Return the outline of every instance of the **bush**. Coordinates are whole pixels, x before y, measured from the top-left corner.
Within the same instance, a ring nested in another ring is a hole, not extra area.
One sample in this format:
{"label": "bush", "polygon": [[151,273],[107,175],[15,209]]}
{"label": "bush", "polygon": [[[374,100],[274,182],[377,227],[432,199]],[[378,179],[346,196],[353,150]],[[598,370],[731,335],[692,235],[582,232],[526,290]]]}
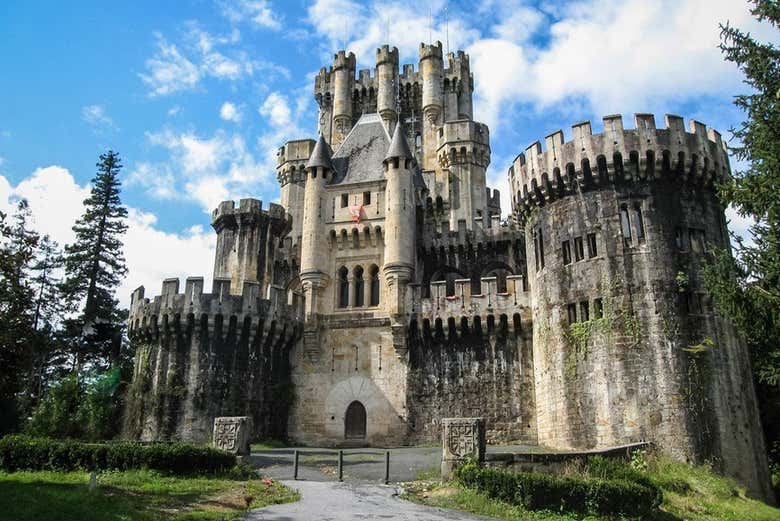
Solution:
{"label": "bush", "polygon": [[155,443],[147,445],[133,442],[87,443],[75,441],[64,441],[18,435],[12,435],[0,439],[0,469],[7,471],[28,470],[46,470],[61,471],[84,470],[103,470],[110,469],[123,470],[144,468],[181,474],[218,473],[228,471],[236,465],[236,455],[209,447],[203,447],[181,443]]}
{"label": "bush", "polygon": [[483,468],[471,463],[457,469],[456,476],[459,482],[467,487],[473,488],[495,499],[518,505],[529,510],[539,510],[543,509],[596,514],[627,514],[633,516],[649,515],[659,506],[662,499],[662,493],[656,486],[643,478],[642,482],[625,479],[605,479],[589,477],[560,476],[532,473],[516,473],[493,468]]}

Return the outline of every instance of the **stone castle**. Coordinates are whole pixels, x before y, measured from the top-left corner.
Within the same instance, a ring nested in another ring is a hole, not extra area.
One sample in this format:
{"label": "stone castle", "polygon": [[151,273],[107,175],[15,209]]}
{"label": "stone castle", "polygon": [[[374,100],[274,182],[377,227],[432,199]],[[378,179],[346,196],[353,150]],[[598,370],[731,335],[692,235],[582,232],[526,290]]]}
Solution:
{"label": "stone castle", "polygon": [[559,130],[519,154],[508,171],[513,211],[508,222],[502,220],[498,192],[485,186],[491,148],[488,127],[472,119],[473,78],[465,52],[443,54],[439,43],[419,46],[419,66],[399,65],[397,48],[377,48],[375,69],[356,72],[355,54],[339,51],[315,79],[319,138],[290,141],[279,149],[277,169],[282,201],[265,209],[256,199],[222,202],[211,217],[218,238],[211,293],[204,292],[202,277],[164,280],[161,295],[148,300],[142,286],[132,294],[128,334],[137,352],[125,419],[125,436],[142,439],[209,440],[216,415],[251,415],[254,438],[284,438],[308,445],[404,445],[438,441],[443,417],[485,416],[488,442],[514,442],[558,448],[601,448],[647,440],[684,461],[711,461],[761,495],[767,496],[768,474],[746,347],[729,322],[716,314],[699,278],[701,261],[709,245],[728,246],[727,222],[712,185],[731,173],[721,135],[693,120],[687,132],[681,117],[666,116],[665,128],[657,128],[652,114],[636,114],[634,129],[626,129],[620,115],[605,117],[603,134],[593,134],[589,121],[575,125],[571,142]]}

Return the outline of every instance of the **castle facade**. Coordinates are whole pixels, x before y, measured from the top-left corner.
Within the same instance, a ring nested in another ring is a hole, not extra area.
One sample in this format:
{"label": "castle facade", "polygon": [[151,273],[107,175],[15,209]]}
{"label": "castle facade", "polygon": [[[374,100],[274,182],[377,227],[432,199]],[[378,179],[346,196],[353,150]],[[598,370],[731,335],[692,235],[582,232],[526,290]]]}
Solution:
{"label": "castle facade", "polygon": [[470,58],[462,52],[443,54],[441,44],[420,46],[418,67],[399,64],[397,48],[377,48],[375,69],[356,72],[355,55],[340,50],[315,79],[319,138],[290,141],[279,149],[277,168],[281,202],[266,209],[255,199],[221,203],[211,217],[218,237],[212,291],[204,293],[203,278],[166,279],[160,296],[148,299],[142,286],[132,294],[128,333],[137,353],[125,420],[125,436],[142,439],[209,440],[215,415],[250,415],[255,438],[282,437],[310,445],[404,445],[438,441],[442,417],[485,416],[488,440],[568,448],[599,448],[649,440],[677,458],[694,462],[711,461],[761,495],[768,495],[768,473],[746,347],[729,321],[715,314],[698,272],[709,246],[728,247],[726,220],[712,185],[731,174],[721,135],[694,120],[687,131],[681,118],[669,115],[660,129],[651,114],[636,114],[634,128],[624,128],[621,115],[605,117],[603,134],[593,134],[589,121],[575,125],[568,143],[560,130],[524,150],[508,169],[512,206],[509,222],[502,220],[498,192],[485,186],[491,143],[487,126],[473,120]]}

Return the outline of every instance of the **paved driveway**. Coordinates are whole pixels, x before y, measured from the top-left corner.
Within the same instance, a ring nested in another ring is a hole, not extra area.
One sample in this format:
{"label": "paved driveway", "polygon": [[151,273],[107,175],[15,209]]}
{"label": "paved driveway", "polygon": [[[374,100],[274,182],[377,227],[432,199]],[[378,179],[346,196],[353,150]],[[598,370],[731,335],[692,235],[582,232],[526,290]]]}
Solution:
{"label": "paved driveway", "polygon": [[299,502],[268,507],[251,511],[244,521],[351,521],[355,520],[414,521],[475,521],[487,519],[468,514],[420,505],[399,499],[396,494],[397,489],[393,486],[362,483],[307,481],[283,481],[284,484],[299,491],[302,497]]}

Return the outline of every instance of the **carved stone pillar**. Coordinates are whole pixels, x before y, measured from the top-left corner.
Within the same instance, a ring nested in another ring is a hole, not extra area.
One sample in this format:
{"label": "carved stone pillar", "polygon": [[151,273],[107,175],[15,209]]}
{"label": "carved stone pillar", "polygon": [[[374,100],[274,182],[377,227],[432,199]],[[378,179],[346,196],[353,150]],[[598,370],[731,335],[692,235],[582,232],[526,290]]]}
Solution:
{"label": "carved stone pillar", "polygon": [[484,418],[444,418],[442,422],[442,453],[441,474],[442,480],[450,480],[456,467],[467,460],[472,459],[480,464],[484,462],[486,449],[485,422]]}

